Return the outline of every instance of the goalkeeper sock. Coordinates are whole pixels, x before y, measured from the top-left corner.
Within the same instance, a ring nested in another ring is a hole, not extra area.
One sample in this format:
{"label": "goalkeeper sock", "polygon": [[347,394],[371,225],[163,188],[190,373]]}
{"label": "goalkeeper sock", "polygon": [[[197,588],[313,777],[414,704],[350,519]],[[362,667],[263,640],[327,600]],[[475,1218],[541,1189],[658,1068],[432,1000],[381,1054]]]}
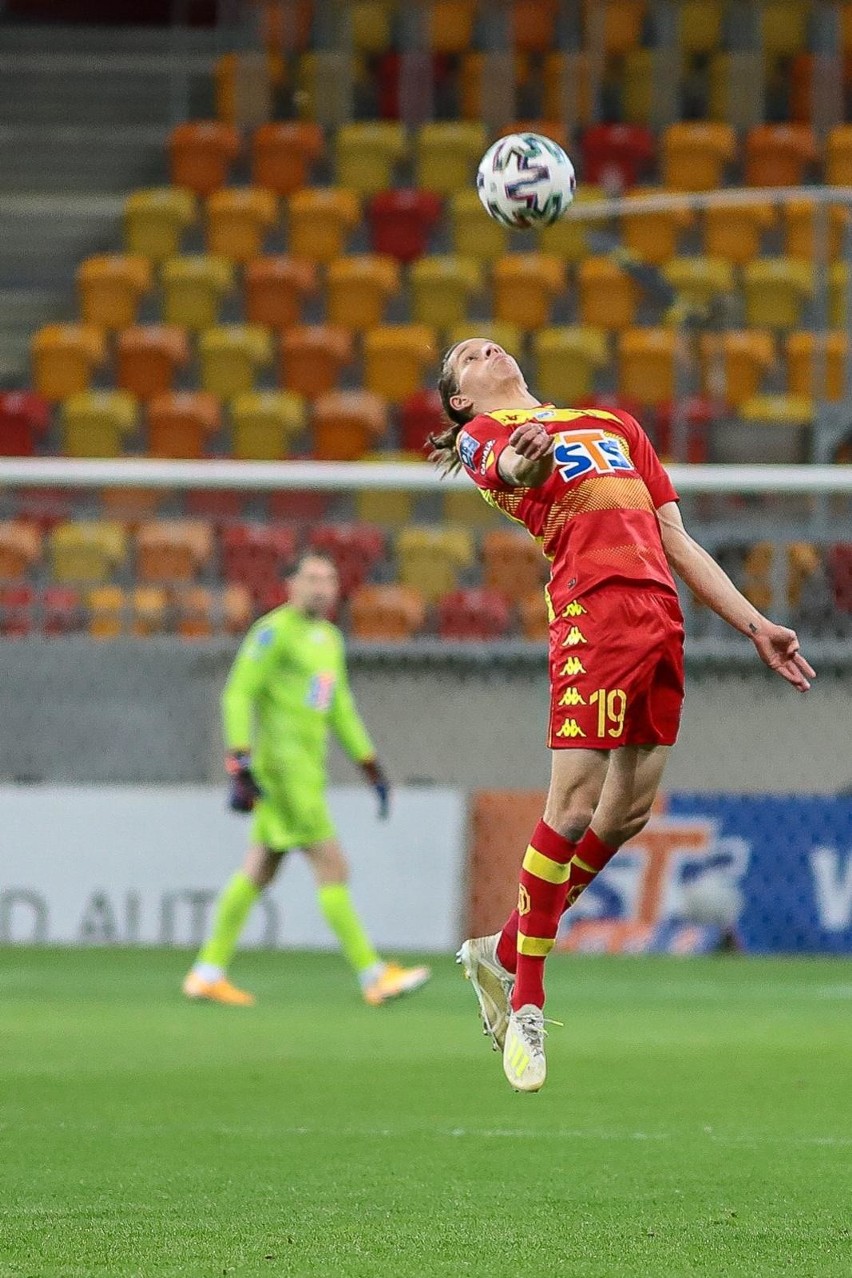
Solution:
{"label": "goalkeeper sock", "polygon": [[514,1011],[528,1004],[544,1007],[544,967],[546,956],[553,947],[564,902],[571,861],[577,847],[542,821],[538,823],[524,857],[519,886],[516,981],[512,997]]}
{"label": "goalkeeper sock", "polygon": [[381,962],[364,929],[351,898],[347,884],[338,883],[320,886],[317,891],[318,900],[326,920],[338,939],[345,958],[354,971],[359,975],[374,967],[381,966]]}
{"label": "goalkeeper sock", "polygon": [[[571,871],[567,886],[566,902],[563,913],[571,906],[583,890],[613,857],[618,849],[609,847],[590,828],[577,845],[571,863]],[[509,917],[500,935],[497,945],[497,959],[507,971],[514,973],[516,969],[519,916],[516,908]]]}
{"label": "goalkeeper sock", "polygon": [[231,961],[249,913],[261,890],[245,872],[239,871],[232,876],[217,900],[211,933],[199,953],[197,962],[214,966],[225,971]]}

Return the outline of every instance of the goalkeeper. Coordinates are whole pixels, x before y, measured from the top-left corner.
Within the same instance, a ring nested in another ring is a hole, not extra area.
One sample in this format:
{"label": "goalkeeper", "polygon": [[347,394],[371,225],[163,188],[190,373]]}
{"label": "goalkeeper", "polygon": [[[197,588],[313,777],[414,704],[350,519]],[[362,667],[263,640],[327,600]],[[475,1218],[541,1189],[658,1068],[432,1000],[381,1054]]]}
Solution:
{"label": "goalkeeper", "polygon": [[286,853],[299,847],[309,859],[316,880],[319,905],[359,981],[365,1002],[376,1005],[422,986],[431,976],[428,967],[404,968],[381,960],[367,937],[348,891],[348,865],[336,836],[326,799],[326,746],[329,726],[377,794],[380,818],[388,815],[389,785],[356,708],[348,684],[342,635],[327,619],[337,603],[339,588],[335,564],[319,554],[304,555],[290,580],[290,603],[262,617],[249,631],[232,666],[222,699],[230,787],[229,806],[239,812],[252,812],[251,844],[242,869],[234,874],[217,900],[211,932],[182,986],[187,997],[243,1006],[253,1005],[255,998],[227,980],[227,971],[249,913],[262,891],[274,878]]}

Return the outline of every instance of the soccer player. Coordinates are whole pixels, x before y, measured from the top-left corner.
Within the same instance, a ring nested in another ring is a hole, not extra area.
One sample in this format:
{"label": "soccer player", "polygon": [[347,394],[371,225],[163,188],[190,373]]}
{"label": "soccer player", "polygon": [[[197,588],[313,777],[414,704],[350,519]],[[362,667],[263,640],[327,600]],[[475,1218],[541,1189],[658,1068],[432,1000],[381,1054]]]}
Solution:
{"label": "soccer player", "polygon": [[316,880],[319,905],[359,981],[365,1001],[374,1006],[420,987],[431,977],[428,967],[405,968],[381,960],[366,934],[349,894],[347,861],[336,836],[326,799],[326,751],[329,726],[376,793],[381,818],[389,811],[389,783],[356,708],[348,684],[342,633],[327,619],[336,606],[340,588],[335,564],[322,555],[307,553],[290,578],[290,602],[259,619],[249,631],[232,666],[222,700],[230,789],[229,806],[237,812],[253,812],[251,844],[242,869],[234,874],[218,898],[210,934],[182,986],[187,997],[243,1006],[254,1004],[254,996],[233,986],[226,974],[250,910],[264,888],[275,878],[286,853],[299,847],[308,858]]}
{"label": "soccer player", "polygon": [[449,427],[431,438],[433,460],[447,472],[463,468],[488,502],[521,523],[539,542],[552,567],[548,586],[551,780],[545,810],[523,857],[517,907],[499,934],[465,941],[458,956],[478,998],[486,1031],[503,1051],[504,1074],[517,1091],[538,1091],[545,1081],[544,1026],[544,965],[555,940],[560,917],[623,844],[646,825],[670,748],[677,736],[683,698],[683,625],[672,568],[694,594],[752,642],[762,661],[802,692],[815,673],[800,653],[796,633],[763,617],[683,527],[676,492],[640,425],[628,413],[555,408],[532,396],[516,361],[493,341],[472,337],[453,346],[444,357],[439,388]]}

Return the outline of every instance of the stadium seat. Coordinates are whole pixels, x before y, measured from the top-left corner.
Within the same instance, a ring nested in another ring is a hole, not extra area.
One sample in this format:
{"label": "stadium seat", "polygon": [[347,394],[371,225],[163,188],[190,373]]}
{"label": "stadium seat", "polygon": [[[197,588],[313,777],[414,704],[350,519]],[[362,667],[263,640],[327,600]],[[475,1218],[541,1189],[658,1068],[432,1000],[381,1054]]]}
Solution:
{"label": "stadium seat", "polygon": [[285,329],[299,323],[304,301],[317,292],[317,271],[313,263],[283,255],[257,257],[247,263],[245,270],[245,299],[246,317],[249,323],[275,329]]}
{"label": "stadium seat", "polygon": [[804,588],[809,579],[821,570],[822,566],[821,552],[811,543],[800,541],[787,544],[787,600],[794,609],[800,605]]}
{"label": "stadium seat", "polygon": [[425,618],[425,609],[423,599],[418,589],[393,584],[389,585],[362,585],[353,592],[350,602],[351,634],[359,640],[382,642],[397,642],[406,640],[422,628]]}
{"label": "stadium seat", "polygon": [[702,377],[706,392],[732,407],[737,407],[760,392],[763,381],[775,358],[774,338],[770,332],[758,330],[744,330],[702,334],[701,341]]}
{"label": "stadium seat", "polygon": [[536,393],[560,405],[573,405],[593,393],[596,373],[608,363],[609,351],[605,333],[600,329],[577,326],[542,328],[534,333],[532,341]]}
{"label": "stadium seat", "polygon": [[482,539],[483,581],[486,587],[498,593],[507,603],[518,604],[533,591],[540,591],[547,574],[547,564],[536,542],[526,534],[510,529],[499,528],[486,532]]}
{"label": "stadium seat", "polygon": [[783,123],[758,125],[749,131],[745,141],[745,180],[749,185],[766,187],[802,185],[817,159],[817,142],[813,131],[808,125]]}
{"label": "stadium seat", "polygon": [[405,126],[396,121],[356,121],[341,125],[336,134],[336,176],[339,187],[356,192],[360,196],[370,196],[394,186],[396,166],[406,157],[407,141]]}
{"label": "stadium seat", "polygon": [[759,458],[761,462],[780,464],[800,464],[807,460],[808,429],[813,421],[813,403],[809,398],[775,394],[764,394],[753,397],[740,406],[739,413],[742,422],[757,427],[760,431]]}
{"label": "stadium seat", "polygon": [[475,17],[480,0],[433,0],[429,13],[430,20],[429,35],[431,48],[438,52],[452,54],[463,53],[471,47]]}
{"label": "stadium seat", "polygon": [[841,613],[852,613],[852,543],[840,543],[830,546],[827,557],[827,563],[835,606]]}
{"label": "stadium seat", "polygon": [[685,55],[710,54],[721,46],[724,10],[726,0],[681,0],[677,7],[679,21],[678,34],[680,47]]}
{"label": "stadium seat", "polygon": [[[241,127],[258,125],[270,117],[275,92],[281,88],[287,77],[287,67],[283,57],[277,48],[270,47],[264,52],[252,50],[226,53],[217,59],[214,66],[214,87],[217,118],[229,124]],[[268,14],[276,13],[276,6],[266,5],[263,10]]]}
{"label": "stadium seat", "polygon": [[0,523],[0,580],[13,580],[27,575],[40,559],[42,546],[41,531],[34,525],[28,522],[7,520]]}
{"label": "stadium seat", "polygon": [[619,334],[618,344],[619,377],[618,384],[620,393],[635,399],[644,405],[655,406],[673,399],[675,392],[675,363],[678,337],[670,328],[631,328]]}
{"label": "stadium seat", "polygon": [[640,43],[643,22],[648,8],[647,0],[606,0],[605,4],[592,4],[586,8],[586,39],[598,43],[603,53],[608,56],[623,56],[633,50]]}
{"label": "stadium seat", "polygon": [[243,636],[254,618],[253,598],[247,587],[237,582],[224,587],[219,596],[219,627],[225,634]]}
{"label": "stadium seat", "polygon": [[175,621],[174,628],[177,634],[186,639],[211,638],[218,628],[217,623],[217,608],[218,598],[211,589],[198,585],[190,585],[173,592]]}
{"label": "stadium seat", "polygon": [[376,446],[386,429],[386,411],[382,399],[371,391],[355,390],[329,390],[314,401],[312,419],[313,455],[317,460],[334,461],[355,461]]}
{"label": "stadium seat", "polygon": [[438,633],[442,639],[464,641],[488,641],[504,636],[509,629],[510,621],[509,609],[500,595],[487,589],[472,588],[453,591],[439,599],[437,607]]}
{"label": "stadium seat", "polygon": [[178,371],[189,363],[189,348],[185,332],[181,328],[162,325],[151,325],[128,328],[119,334],[117,342],[117,369],[116,378],[118,387],[129,392],[142,401],[147,401],[156,395],[172,389]]}
{"label": "stadium seat", "polygon": [[[625,247],[645,263],[659,267],[666,263],[677,254],[681,233],[692,225],[693,215],[689,209],[670,208],[651,212],[623,213],[621,218],[622,240]],[[625,209],[629,209],[631,199],[660,193],[659,188],[651,187],[638,187],[627,194],[624,204]]]}
{"label": "stadium seat", "polygon": [[378,191],[369,202],[367,214],[373,252],[390,256],[403,263],[412,262],[426,253],[430,233],[440,220],[442,207],[441,199],[431,192],[409,187]]}
{"label": "stadium seat", "polygon": [[845,123],[836,126],[829,131],[826,141],[824,179],[829,185],[852,186],[852,124]]}
{"label": "stadium seat", "polygon": [[808,398],[835,400],[843,398],[845,391],[845,373],[848,348],[848,336],[846,332],[835,331],[821,334],[810,332],[794,332],[789,335],[786,345],[788,393],[792,396]]}
{"label": "stadium seat", "polygon": [[341,256],[345,251],[348,240],[359,220],[360,211],[358,199],[354,192],[335,188],[307,188],[293,194],[287,204],[288,250],[292,256],[320,263],[328,263]]}
{"label": "stadium seat", "polygon": [[128,327],[135,322],[140,301],[151,286],[151,269],[148,260],[141,256],[103,255],[86,259],[77,270],[77,283],[82,321],[103,330],[115,331]]}
{"label": "stadium seat", "polygon": [[493,506],[483,499],[481,491],[470,486],[463,489],[446,489],[442,495],[442,519],[449,524],[461,524],[473,530],[488,529],[504,522],[505,516]]}
{"label": "stadium seat", "polygon": [[326,555],[334,561],[338,570],[342,594],[345,599],[363,583],[365,579],[386,554],[386,535],[383,529],[370,525],[356,524],[329,523],[315,526],[310,530],[308,542],[311,549]]}
{"label": "stadium seat", "polygon": [[28,486],[17,493],[17,498],[10,513],[20,520],[34,524],[44,533],[48,533],[59,524],[70,519],[74,513],[75,501],[75,491],[67,487]]}
{"label": "stadium seat", "polygon": [[416,137],[416,183],[419,187],[449,196],[471,183],[478,164],[488,144],[487,134],[484,125],[469,121],[450,122],[439,121],[422,124]]}
{"label": "stadium seat", "polygon": [[805,0],[765,0],[759,10],[761,43],[765,57],[770,60],[778,58],[789,58],[806,47],[809,11],[813,7]]}
{"label": "stadium seat", "polygon": [[190,191],[172,187],[136,191],[129,196],[124,205],[124,235],[127,252],[141,256],[154,263],[159,263],[179,254],[184,231],[195,222],[197,214],[195,197]]}
{"label": "stadium seat", "polygon": [[50,324],[35,333],[31,345],[34,390],[47,400],[53,402],[60,401],[88,387],[94,372],[104,361],[106,352],[103,336],[99,330],[90,326],[71,324]]}
{"label": "stadium seat", "polygon": [[420,389],[405,397],[400,406],[399,439],[403,450],[425,454],[428,435],[442,429],[445,424],[439,395],[435,389]]}
{"label": "stadium seat", "polygon": [[316,122],[288,120],[263,124],[254,133],[251,146],[252,162],[251,175],[253,186],[265,188],[280,196],[287,197],[308,185],[312,166],[324,151],[323,131]]}
{"label": "stadium seat", "polygon": [[161,588],[150,586],[138,586],[129,592],[130,616],[130,632],[137,636],[148,636],[162,633],[166,628],[168,601],[167,592]]}
{"label": "stadium seat", "polygon": [[579,317],[584,325],[603,329],[607,331],[621,331],[634,323],[640,295],[638,284],[615,261],[607,257],[590,257],[579,264],[577,276],[579,296]]}
{"label": "stadium seat", "polygon": [[[511,103],[506,92],[505,80],[509,80],[519,97],[530,77],[531,60],[528,54],[515,50],[513,57],[494,49],[490,52],[474,49],[463,54],[459,61],[456,81],[459,115],[463,121],[479,122],[487,114],[494,115],[495,98],[505,112],[510,113]],[[561,106],[546,99],[542,114],[551,119],[559,119],[562,115]]]}
{"label": "stadium seat", "polygon": [[206,456],[209,436],[219,428],[220,420],[219,404],[215,396],[205,392],[166,392],[152,399],[148,407],[148,454],[154,458],[198,460]]}
{"label": "stadium seat", "polygon": [[353,48],[361,53],[373,55],[383,52],[389,48],[393,37],[392,22],[397,0],[353,0],[350,9],[351,32]]}
{"label": "stadium seat", "polygon": [[34,631],[34,591],[31,586],[22,584],[0,586],[0,636],[7,638],[28,637]]}
{"label": "stadium seat", "polygon": [[277,221],[277,198],[272,192],[257,187],[232,187],[217,191],[208,198],[206,206],[206,235],[208,252],[231,261],[244,263],[261,254],[265,237]]}
{"label": "stadium seat", "polygon": [[425,369],[434,362],[437,352],[434,332],[427,326],[420,324],[379,326],[364,335],[364,358],[365,384],[367,388],[392,403],[401,401],[420,387]]}
{"label": "stadium seat", "polygon": [[827,245],[823,246],[819,241],[826,231],[819,224],[819,219],[825,216],[825,205],[822,212],[817,213],[813,202],[808,200],[795,200],[783,202],[784,251],[787,256],[813,261],[817,257],[825,257],[826,247],[829,259],[836,259],[842,255],[844,234],[849,220],[848,207],[840,205],[828,205]]}
{"label": "stadium seat", "polygon": [[380,325],[389,299],[398,291],[400,281],[398,264],[392,257],[364,254],[340,258],[328,265],[326,291],[328,321],[333,325],[355,332],[363,332]]}
{"label": "stadium seat", "polygon": [[[565,263],[578,264],[591,254],[589,235],[604,230],[609,224],[603,221],[585,221],[572,217],[559,219],[550,226],[541,227],[537,233],[537,248],[541,253],[558,257]],[[593,203],[606,197],[600,187],[583,184],[577,192],[573,207],[578,213],[584,203]]]}
{"label": "stadium seat", "polygon": [[744,206],[726,205],[706,209],[703,214],[704,226],[704,249],[708,256],[723,259],[733,265],[742,266],[760,255],[762,234],[773,227],[776,215],[774,205],[767,204]]}
{"label": "stadium seat", "polygon": [[684,461],[690,464],[702,464],[708,460],[708,439],[714,422],[718,415],[718,403],[699,396],[686,397],[680,396],[675,401],[659,404],[655,410],[655,441],[658,453],[666,461],[673,460]]}
{"label": "stadium seat", "polygon": [[474,543],[470,530],[464,527],[414,525],[400,530],[396,540],[400,584],[419,588],[427,601],[433,602],[457,588],[459,573],[472,566],[474,559]]}
{"label": "stadium seat", "polygon": [[731,125],[706,121],[692,121],[673,124],[663,131],[661,147],[663,185],[673,190],[715,190],[724,184],[724,170],[736,155],[736,138]]}
{"label": "stadium seat", "polygon": [[759,259],[748,263],[743,270],[743,282],[747,323],[751,326],[773,329],[793,328],[799,324],[802,310],[813,289],[813,270],[811,264],[795,258],[781,257]]}
{"label": "stadium seat", "polygon": [[46,587],[41,594],[41,628],[44,635],[50,637],[57,637],[78,632],[84,628],[84,613],[79,590],[63,585]]}
{"label": "stadium seat", "polygon": [[596,124],[583,132],[581,140],[582,172],[584,182],[598,185],[609,191],[620,191],[635,186],[649,171],[655,155],[655,144],[652,132],[642,125],[610,124]]}
{"label": "stadium seat", "polygon": [[246,496],[242,491],[213,489],[191,489],[185,494],[184,507],[186,515],[209,520],[214,527],[228,526],[242,518]]}
{"label": "stadium seat", "polygon": [[509,240],[509,232],[486,214],[476,190],[465,187],[456,191],[448,201],[451,249],[459,257],[481,261],[492,262],[506,253]]}
{"label": "stadium seat", "polygon": [[0,391],[0,456],[11,457],[24,457],[33,456],[36,450],[36,443],[45,435],[50,423],[50,405],[43,396],[27,391]]}
{"label": "stadium seat", "polygon": [[49,535],[53,580],[58,583],[79,582],[105,582],[125,559],[127,552],[126,535],[121,525],[115,522],[86,520],[58,524]]}
{"label": "stadium seat", "polygon": [[518,602],[518,612],[523,638],[531,642],[543,643],[549,641],[549,626],[546,601],[543,590],[537,590],[527,595]]}
{"label": "stadium seat", "polygon": [[694,306],[706,306],[717,296],[733,293],[735,285],[734,274],[731,264],[723,259],[694,255],[674,258],[664,267],[663,274],[668,283],[675,289],[678,298]]}
{"label": "stadium seat", "polygon": [[556,23],[560,8],[559,0],[513,0],[510,11],[511,19],[511,37],[512,47],[525,52],[541,54],[549,51],[555,46],[557,38]]}
{"label": "stadium seat", "polygon": [[62,403],[62,423],[63,453],[70,457],[108,458],[121,456],[126,438],[136,428],[137,408],[135,398],[125,390],[89,391],[78,392]]}
{"label": "stadium seat", "polygon": [[565,270],[558,258],[538,253],[515,253],[506,255],[494,263],[492,276],[495,318],[512,323],[526,332],[548,324],[553,300],[564,284]]}
{"label": "stadium seat", "polygon": [[202,388],[221,399],[227,400],[252,389],[258,370],[272,362],[272,341],[267,329],[256,325],[233,324],[211,328],[200,335],[198,346]]}
{"label": "stadium seat", "polygon": [[217,321],[220,306],[223,298],[233,287],[233,267],[226,258],[206,255],[192,255],[168,259],[162,266],[162,277],[164,296],[163,317],[166,323],[196,331],[212,327]]}
{"label": "stadium seat", "polygon": [[257,524],[244,523],[225,526],[221,538],[221,556],[222,574],[227,584],[242,584],[257,598],[282,583],[295,564],[297,553],[297,537],[293,528],[279,524]]}
{"label": "stadium seat", "polygon": [[310,325],[293,327],[283,333],[281,345],[281,383],[285,387],[310,399],[337,386],[343,369],[352,359],[352,337],[346,330],[322,325]]}
{"label": "stadium seat", "polygon": [[559,51],[550,51],[541,61],[540,67],[524,78],[520,67],[516,72],[516,81],[532,83],[540,80],[542,108],[543,114],[549,118],[563,119],[570,113],[579,123],[590,125],[595,118],[596,96],[595,92],[594,59],[588,52],[566,53]]}
{"label": "stadium seat", "polygon": [[278,460],[287,456],[289,440],[304,428],[305,408],[303,398],[291,391],[252,391],[236,396],[231,405],[231,417],[233,424],[233,456],[240,460]]}
{"label": "stadium seat", "polygon": [[482,283],[480,267],[476,260],[448,255],[431,255],[411,264],[409,277],[412,300],[412,312],[415,320],[444,331],[466,319],[471,296],[480,290]]}
{"label": "stadium seat", "polygon": [[652,48],[640,47],[631,49],[624,55],[622,72],[620,76],[621,102],[621,112],[627,124],[648,126],[653,122],[655,114],[656,86],[660,74],[659,63]]}
{"label": "stadium seat", "polygon": [[191,581],[211,561],[213,550],[213,532],[210,524],[205,520],[175,519],[171,520],[154,520],[141,525],[136,534],[137,577],[143,583],[166,583],[174,581]]}
{"label": "stadium seat", "polygon": [[171,132],[168,142],[170,179],[173,186],[187,189],[204,198],[225,186],[229,179],[231,168],[240,151],[240,135],[236,128],[219,120],[190,121],[177,125]]}
{"label": "stadium seat", "polygon": [[102,585],[89,590],[86,597],[86,607],[88,614],[88,632],[92,637],[102,639],[113,638],[126,633],[129,609],[125,591],[122,587],[114,585]]}
{"label": "stadium seat", "polygon": [[102,510],[106,519],[120,523],[131,531],[142,522],[154,516],[167,495],[163,490],[109,485],[102,490],[100,498]]}
{"label": "stadium seat", "polygon": [[836,262],[829,268],[829,323],[834,328],[844,327],[847,312],[846,303],[848,288],[848,269],[845,262]]}

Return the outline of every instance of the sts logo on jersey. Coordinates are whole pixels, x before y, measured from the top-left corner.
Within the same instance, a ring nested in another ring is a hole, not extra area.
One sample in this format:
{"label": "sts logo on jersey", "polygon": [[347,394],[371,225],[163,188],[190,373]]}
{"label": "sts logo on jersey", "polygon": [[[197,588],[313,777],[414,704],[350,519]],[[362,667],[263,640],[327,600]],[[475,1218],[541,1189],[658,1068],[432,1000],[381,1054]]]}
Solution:
{"label": "sts logo on jersey", "polygon": [[598,430],[557,433],[553,456],[557,470],[563,480],[568,482],[589,474],[610,474],[620,471],[631,471],[635,468],[627,453],[625,443],[621,439]]}
{"label": "sts logo on jersey", "polygon": [[458,438],[458,451],[464,465],[470,470],[475,469],[476,459],[476,455],[479,445],[473,436],[462,430]]}

